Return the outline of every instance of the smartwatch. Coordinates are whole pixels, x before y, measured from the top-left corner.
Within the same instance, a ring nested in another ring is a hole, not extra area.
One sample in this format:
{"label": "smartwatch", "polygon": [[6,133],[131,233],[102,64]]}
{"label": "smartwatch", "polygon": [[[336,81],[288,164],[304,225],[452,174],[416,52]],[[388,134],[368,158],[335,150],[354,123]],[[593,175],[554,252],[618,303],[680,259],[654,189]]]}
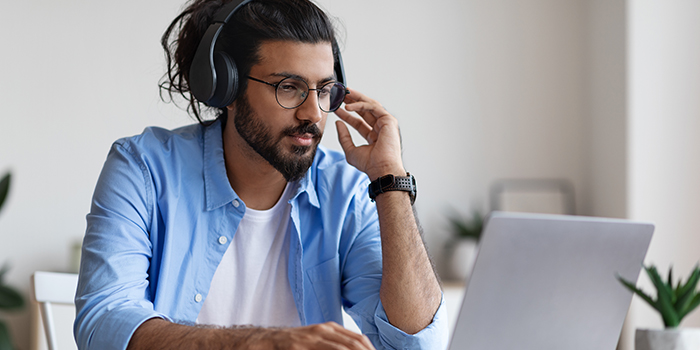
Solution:
{"label": "smartwatch", "polygon": [[379,194],[390,191],[403,191],[408,192],[411,201],[411,205],[413,205],[415,201],[417,192],[416,187],[416,182],[414,176],[407,172],[407,176],[396,176],[391,174],[385,175],[371,182],[369,186],[369,196],[373,202]]}

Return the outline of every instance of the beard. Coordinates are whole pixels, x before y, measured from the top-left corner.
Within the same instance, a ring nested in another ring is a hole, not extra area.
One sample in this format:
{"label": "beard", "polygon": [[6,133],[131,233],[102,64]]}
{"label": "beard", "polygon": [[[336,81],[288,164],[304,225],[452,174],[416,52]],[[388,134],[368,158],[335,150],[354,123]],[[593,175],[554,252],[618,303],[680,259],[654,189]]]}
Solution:
{"label": "beard", "polygon": [[[257,153],[278,171],[279,171],[288,182],[297,181],[303,177],[312,164],[322,133],[316,125],[307,121],[303,124],[286,128],[279,135],[273,136],[271,131],[252,110],[244,94],[238,98],[235,108],[234,126],[239,134],[248,144]],[[280,144],[286,136],[309,134],[314,138],[311,146],[301,146],[293,145],[290,152],[285,153]]]}

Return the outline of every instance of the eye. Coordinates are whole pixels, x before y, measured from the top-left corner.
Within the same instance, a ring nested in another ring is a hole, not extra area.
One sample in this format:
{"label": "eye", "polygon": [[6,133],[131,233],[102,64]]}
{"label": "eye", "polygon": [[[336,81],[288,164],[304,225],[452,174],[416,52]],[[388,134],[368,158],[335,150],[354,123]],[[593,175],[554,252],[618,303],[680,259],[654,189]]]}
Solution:
{"label": "eye", "polygon": [[329,84],[328,84],[319,89],[319,96],[323,98],[327,98],[331,93],[334,85],[335,84],[331,83]]}
{"label": "eye", "polygon": [[298,85],[293,82],[285,81],[284,81],[279,84],[278,88],[281,92],[288,93],[295,93],[299,90]]}

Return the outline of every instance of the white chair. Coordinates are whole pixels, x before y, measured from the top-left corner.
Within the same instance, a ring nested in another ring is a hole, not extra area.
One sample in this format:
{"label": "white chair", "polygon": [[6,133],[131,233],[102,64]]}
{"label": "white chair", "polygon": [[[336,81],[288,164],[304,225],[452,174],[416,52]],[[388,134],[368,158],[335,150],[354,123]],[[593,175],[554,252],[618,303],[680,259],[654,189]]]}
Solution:
{"label": "white chair", "polygon": [[[31,278],[31,285],[32,297],[39,305],[48,347],[49,350],[57,350],[57,338],[56,327],[52,309],[53,304],[74,305],[74,297],[76,292],[78,281],[78,274],[48,272],[36,271]],[[72,320],[62,320],[65,322],[70,322],[72,330]]]}

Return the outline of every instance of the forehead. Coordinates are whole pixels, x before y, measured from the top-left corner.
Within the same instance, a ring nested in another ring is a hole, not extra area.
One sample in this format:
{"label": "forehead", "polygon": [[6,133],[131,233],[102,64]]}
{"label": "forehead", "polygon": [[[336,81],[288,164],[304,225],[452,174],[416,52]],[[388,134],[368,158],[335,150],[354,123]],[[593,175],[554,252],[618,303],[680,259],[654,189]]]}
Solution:
{"label": "forehead", "polygon": [[256,74],[266,76],[284,74],[294,74],[302,77],[306,79],[310,82],[315,81],[321,81],[329,77],[333,76],[334,61],[331,44],[328,42],[314,43],[316,44],[288,41],[266,41],[261,44],[259,50],[260,62],[251,68],[251,74]]}

